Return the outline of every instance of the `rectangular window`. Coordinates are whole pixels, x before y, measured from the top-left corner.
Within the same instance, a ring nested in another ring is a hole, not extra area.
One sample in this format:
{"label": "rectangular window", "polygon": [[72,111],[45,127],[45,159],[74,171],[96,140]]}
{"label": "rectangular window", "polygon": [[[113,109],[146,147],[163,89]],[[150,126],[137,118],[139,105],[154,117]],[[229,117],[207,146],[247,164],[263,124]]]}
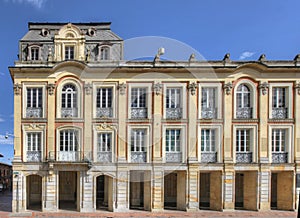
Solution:
{"label": "rectangular window", "polygon": [[109,152],[111,151],[112,139],[112,134],[110,133],[98,133],[98,152]]}
{"label": "rectangular window", "polygon": [[42,88],[27,88],[27,108],[42,108]]}
{"label": "rectangular window", "polygon": [[134,108],[146,108],[146,88],[132,88],[131,93],[131,107]]}
{"label": "rectangular window", "polygon": [[98,88],[97,91],[97,100],[96,98],[97,104],[97,108],[111,108],[112,106],[112,88]]}
{"label": "rectangular window", "polygon": [[216,97],[216,88],[209,87],[207,88],[202,88],[201,97],[202,95],[201,104],[201,108],[204,109],[212,109],[216,107],[215,101]]}
{"label": "rectangular window", "polygon": [[181,89],[179,88],[167,88],[166,93],[166,108],[180,108],[181,106]]}
{"label": "rectangular window", "polygon": [[31,132],[32,133],[27,133],[27,151],[41,151],[41,133]]}
{"label": "rectangular window", "polygon": [[60,151],[77,151],[78,147],[78,131],[74,130],[63,130],[61,131],[60,132]]}
{"label": "rectangular window", "polygon": [[180,152],[181,150],[181,130],[179,129],[167,129],[166,132],[166,152]]}
{"label": "rectangular window", "polygon": [[74,58],[74,46],[65,46],[65,60],[73,60]]}
{"label": "rectangular window", "polygon": [[134,152],[138,151],[145,152],[146,150],[145,146],[146,130],[144,129],[135,129],[131,131],[131,151],[135,151]]}
{"label": "rectangular window", "polygon": [[273,129],[272,132],[272,152],[283,152],[285,151],[286,137],[286,130],[284,129]]}
{"label": "rectangular window", "polygon": [[109,60],[109,48],[107,47],[102,47],[100,51],[101,52],[100,56],[101,54],[100,59],[103,60]]}
{"label": "rectangular window", "polygon": [[274,87],[272,91],[272,104],[273,108],[279,108],[286,107],[286,88],[282,87]]}
{"label": "rectangular window", "polygon": [[236,151],[239,152],[249,152],[250,150],[250,130],[248,129],[238,129],[236,132]]}
{"label": "rectangular window", "polygon": [[31,51],[31,60],[35,61],[33,60],[39,60],[39,48],[35,47],[30,49]]}
{"label": "rectangular window", "polygon": [[215,136],[215,130],[213,129],[202,129],[201,132],[201,151],[204,152],[214,152],[215,150],[215,145],[216,141]]}

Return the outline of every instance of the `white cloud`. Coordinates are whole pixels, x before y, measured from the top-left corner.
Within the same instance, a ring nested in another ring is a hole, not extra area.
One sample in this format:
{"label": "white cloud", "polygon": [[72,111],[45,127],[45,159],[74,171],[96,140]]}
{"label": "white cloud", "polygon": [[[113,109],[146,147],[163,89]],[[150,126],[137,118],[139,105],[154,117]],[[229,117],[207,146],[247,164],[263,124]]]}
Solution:
{"label": "white cloud", "polygon": [[254,52],[246,51],[242,53],[239,58],[241,60],[251,57],[256,53]]}
{"label": "white cloud", "polygon": [[0,135],[0,145],[3,144],[1,145],[5,144],[8,145],[13,145],[14,144],[13,141],[13,137],[9,136],[7,139],[5,135]]}
{"label": "white cloud", "polygon": [[[11,1],[14,3],[17,3],[22,4],[22,3],[26,4],[30,4],[38,9],[42,8],[43,4],[48,0],[10,0]],[[5,0],[8,1],[9,1],[9,0]]]}
{"label": "white cloud", "polygon": [[5,122],[5,120],[4,119],[0,117],[0,122]]}

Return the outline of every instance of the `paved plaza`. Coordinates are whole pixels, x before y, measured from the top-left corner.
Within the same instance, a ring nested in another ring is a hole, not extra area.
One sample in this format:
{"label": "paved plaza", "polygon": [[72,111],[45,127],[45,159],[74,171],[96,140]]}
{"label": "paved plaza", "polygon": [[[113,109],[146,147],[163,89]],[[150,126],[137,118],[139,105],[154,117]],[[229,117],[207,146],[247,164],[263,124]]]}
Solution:
{"label": "paved plaza", "polygon": [[11,203],[12,195],[10,191],[5,192],[0,194],[0,218],[11,217],[65,217],[63,218],[72,217],[103,217],[107,218],[112,217],[170,217],[273,217],[297,217],[297,213],[290,211],[274,211],[260,212],[240,210],[241,211],[228,211],[224,212],[212,211],[187,212],[181,211],[174,211],[170,210],[162,212],[157,212],[153,213],[145,211],[136,210],[132,210],[128,212],[120,213],[116,213],[103,211],[99,211],[94,213],[82,213],[70,211],[63,211],[52,213],[45,213],[33,211],[29,211],[25,213],[21,213],[17,214],[11,212]]}

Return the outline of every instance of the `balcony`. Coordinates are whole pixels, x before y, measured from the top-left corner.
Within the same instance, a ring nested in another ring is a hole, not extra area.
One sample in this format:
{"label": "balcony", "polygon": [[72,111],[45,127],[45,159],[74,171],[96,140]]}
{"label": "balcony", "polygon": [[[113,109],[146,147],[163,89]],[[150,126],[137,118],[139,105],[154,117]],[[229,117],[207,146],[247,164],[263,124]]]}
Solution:
{"label": "balcony", "polygon": [[272,108],[272,118],[275,119],[284,119],[288,117],[288,108],[285,108],[282,107],[278,108]]}
{"label": "balcony", "polygon": [[236,118],[241,119],[247,119],[252,118],[252,108],[248,107],[244,107],[246,108],[237,108],[236,113]]}
{"label": "balcony", "polygon": [[182,117],[182,108],[166,108],[166,119],[181,119]]}
{"label": "balcony", "polygon": [[63,118],[78,117],[78,112],[77,108],[61,108],[61,117]]}
{"label": "balcony", "polygon": [[131,118],[134,119],[146,119],[147,117],[147,108],[131,108]]}
{"label": "balcony", "polygon": [[59,151],[55,152],[50,150],[48,160],[51,161],[68,162],[87,162],[91,161],[91,154],[90,152],[72,151]]}
{"label": "balcony", "polygon": [[204,163],[216,163],[217,161],[217,152],[201,152],[201,162]]}
{"label": "balcony", "polygon": [[135,152],[131,151],[131,162],[136,163],[143,163],[147,162],[146,152]]}
{"label": "balcony", "polygon": [[288,153],[286,152],[272,152],[272,163],[287,163],[288,157]]}
{"label": "balcony", "polygon": [[213,119],[217,118],[217,108],[202,108],[201,111],[201,118],[204,119]]}
{"label": "balcony", "polygon": [[182,162],[182,152],[166,152],[166,162],[171,163],[177,163]]}
{"label": "balcony", "polygon": [[236,152],[236,163],[251,163],[252,161],[252,152]]}
{"label": "balcony", "polygon": [[97,160],[98,162],[107,163],[111,163],[112,161],[112,152],[110,151],[103,152],[101,151],[102,152],[97,152]]}
{"label": "balcony", "polygon": [[38,118],[42,117],[42,114],[43,110],[44,109],[40,108],[27,107],[26,110],[26,117],[29,118]]}
{"label": "balcony", "polygon": [[41,162],[41,151],[27,151],[26,154],[26,158],[27,162]]}
{"label": "balcony", "polygon": [[96,117],[100,118],[105,117],[112,117],[113,115],[113,109],[111,108],[97,108],[96,111]]}

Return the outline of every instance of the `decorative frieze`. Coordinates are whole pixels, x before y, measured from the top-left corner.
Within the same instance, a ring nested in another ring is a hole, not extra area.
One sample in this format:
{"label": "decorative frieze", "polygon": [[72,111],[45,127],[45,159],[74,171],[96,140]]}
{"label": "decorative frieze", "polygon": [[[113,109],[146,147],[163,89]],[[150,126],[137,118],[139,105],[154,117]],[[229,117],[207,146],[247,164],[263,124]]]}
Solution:
{"label": "decorative frieze", "polygon": [[196,82],[191,82],[188,86],[188,90],[190,90],[191,94],[191,95],[195,95],[196,94],[197,84]]}
{"label": "decorative frieze", "polygon": [[225,90],[226,95],[230,95],[231,94],[232,86],[233,88],[232,82],[229,82],[223,85],[223,89]]}
{"label": "decorative frieze", "polygon": [[84,85],[85,93],[87,95],[91,95],[92,91],[92,84],[90,83],[88,83]]}
{"label": "decorative frieze", "polygon": [[21,84],[18,83],[14,84],[14,85],[13,89],[14,87],[14,91],[15,95],[20,95],[21,94],[22,86]]}
{"label": "decorative frieze", "polygon": [[120,95],[125,95],[126,91],[126,86],[127,88],[126,83],[122,82],[124,83],[119,84],[118,87],[119,92],[120,90]]}
{"label": "decorative frieze", "polygon": [[260,83],[258,87],[261,91],[262,96],[263,95],[266,95],[268,93],[269,85],[267,82],[262,82],[264,83]]}
{"label": "decorative frieze", "polygon": [[49,95],[53,95],[54,93],[55,88],[55,84],[53,83],[51,83],[47,85],[47,87]]}
{"label": "decorative frieze", "polygon": [[158,83],[153,84],[153,90],[157,96],[158,95],[162,92],[161,91],[163,86],[161,83],[157,82]]}

